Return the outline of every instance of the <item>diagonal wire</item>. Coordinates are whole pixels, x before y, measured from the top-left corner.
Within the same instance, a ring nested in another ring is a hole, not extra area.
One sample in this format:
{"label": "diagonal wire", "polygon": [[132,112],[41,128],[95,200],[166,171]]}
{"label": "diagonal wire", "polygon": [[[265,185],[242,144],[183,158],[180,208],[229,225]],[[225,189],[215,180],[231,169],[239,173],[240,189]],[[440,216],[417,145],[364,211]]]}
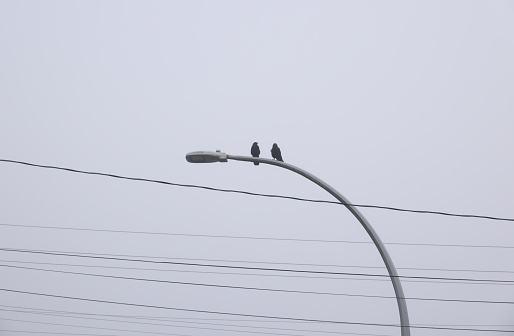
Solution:
{"label": "diagonal wire", "polygon": [[[192,266],[227,269],[254,270],[307,274],[322,274],[339,275],[362,276],[381,278],[390,278],[390,275],[382,274],[343,272],[317,271],[292,269],[260,267],[238,266],[234,266],[214,264],[193,263],[165,261],[159,261],[144,259],[135,259],[115,257],[110,257],[98,255],[56,252],[43,251],[39,250],[16,249],[10,248],[0,248],[0,251],[5,251],[23,253],[27,253],[48,255],[63,256],[104,260],[109,260],[162,264]],[[471,278],[430,277],[424,276],[408,276],[398,275],[397,278],[408,279],[419,279],[438,280],[461,281],[497,283],[511,284],[514,283],[514,280],[481,279]]]}
{"label": "diagonal wire", "polygon": [[[129,277],[88,273],[46,269],[0,264],[0,267],[4,267],[29,270],[33,270],[57,273],[69,274],[117,279],[141,281],[149,282],[162,283],[185,285],[209,287],[215,288],[234,289],[247,290],[264,291],[286,293],[323,295],[336,296],[358,297],[388,299],[395,299],[397,298],[392,296],[338,293],[329,292],[307,291],[267,288],[226,285],[177,281],[154,279]],[[514,304],[514,301],[475,300],[457,299],[430,298],[418,297],[406,297],[407,300],[426,301],[449,302],[474,303],[489,304]]]}
{"label": "diagonal wire", "polygon": [[[178,233],[164,232],[138,231],[103,229],[81,228],[54,226],[48,226],[32,225],[18,224],[0,223],[0,226],[17,227],[27,228],[48,229],[97,232],[112,233],[142,234],[151,235],[177,236],[201,238],[214,238],[237,239],[281,241],[304,242],[336,243],[355,244],[374,244],[370,241],[358,241],[338,240],[316,239],[283,238],[271,237],[238,236],[223,235],[201,234]],[[411,246],[438,247],[451,247],[474,248],[489,248],[510,249],[514,249],[514,246],[498,245],[481,245],[459,244],[444,244],[422,243],[389,242],[385,242],[386,245]]]}
{"label": "diagonal wire", "polygon": [[[186,326],[173,324],[154,323],[122,320],[118,320],[94,317],[75,316],[71,316],[63,314],[44,312],[34,312],[23,310],[16,310],[0,309],[0,310],[5,311],[21,313],[45,315],[46,316],[55,316],[79,319],[106,321],[123,323],[144,325],[163,326],[196,329],[202,329],[224,331],[246,333],[255,333],[277,335],[294,336],[294,335],[274,332],[250,331],[226,329],[222,329],[209,327],[200,327],[188,326],[187,324],[199,325],[216,326],[241,328],[286,331],[295,331],[314,333],[337,334],[368,336],[388,336],[390,335],[362,333],[353,333],[337,331],[323,331],[319,330],[297,329],[287,328],[267,327],[257,326],[211,323],[206,323],[194,321],[195,322],[187,321],[174,321],[174,323],[179,323],[186,324]],[[304,336],[302,335],[295,335],[297,336]],[[103,314],[98,316],[104,316]]]}
{"label": "diagonal wire", "polygon": [[[99,303],[157,309],[180,311],[194,313],[201,313],[221,315],[269,319],[276,320],[300,322],[311,322],[344,325],[363,325],[370,326],[393,327],[401,327],[397,324],[375,323],[347,321],[314,319],[308,318],[286,317],[282,316],[266,315],[251,314],[217,311],[204,310],[165,306],[161,306],[128,302],[111,301],[105,300],[86,298],[35,292],[24,291],[4,288],[0,288],[0,291],[21,294],[55,298],[81,301]],[[483,332],[489,332],[508,333],[512,334],[514,330],[489,329],[459,328],[438,326],[418,325],[411,325],[410,328],[422,329],[443,330],[468,331]]]}
{"label": "diagonal wire", "polygon": [[[273,198],[279,198],[300,201],[318,203],[324,203],[342,205],[342,203],[336,201],[332,201],[311,199],[289,196],[271,194],[257,193],[245,191],[228,189],[224,189],[205,186],[189,184],[184,184],[152,179],[132,177],[106,173],[86,171],[76,169],[54,166],[37,164],[14,160],[0,159],[0,162],[13,163],[41,168],[54,169],[83,174],[96,175],[129,180],[155,183],[181,187],[196,188],[214,191],[243,194],[253,196],[257,196]],[[458,217],[467,218],[473,218],[486,219],[500,221],[510,221],[514,222],[514,218],[467,214],[460,214],[447,212],[424,210],[418,210],[384,206],[360,204],[348,204],[349,206],[365,208],[372,208],[404,212],[424,214],[431,214]]]}

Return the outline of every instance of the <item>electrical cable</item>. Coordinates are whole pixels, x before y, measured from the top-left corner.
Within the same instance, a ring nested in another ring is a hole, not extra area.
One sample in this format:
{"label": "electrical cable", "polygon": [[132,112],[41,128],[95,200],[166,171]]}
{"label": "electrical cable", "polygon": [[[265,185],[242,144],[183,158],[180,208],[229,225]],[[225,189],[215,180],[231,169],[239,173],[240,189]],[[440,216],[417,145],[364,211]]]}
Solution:
{"label": "electrical cable", "polygon": [[34,331],[16,330],[8,329],[0,329],[0,331],[4,332],[15,333],[37,334],[52,335],[64,335],[85,336],[123,336],[118,334],[116,335],[112,334],[106,335],[108,334],[101,334],[81,333],[75,333],[65,332],[67,333],[59,332],[54,332]]}
{"label": "electrical cable", "polygon": [[[41,262],[21,261],[5,260],[0,260],[0,262],[4,262],[22,264],[33,264],[42,265],[63,266],[93,268],[118,269],[129,270],[152,271],[185,273],[206,274],[229,275],[254,276],[271,277],[301,278],[302,279],[319,279],[342,280],[367,281],[376,281],[389,282],[391,279],[371,278],[337,277],[331,276],[305,276],[295,275],[273,274],[244,273],[228,272],[219,272],[199,271],[183,270],[171,269],[149,268],[128,267],[112,266],[94,265],[74,264],[55,263]],[[404,279],[403,282],[420,283],[433,283],[456,284],[487,285],[505,285],[509,286],[512,284],[483,283],[460,281],[449,281],[427,280],[414,280]]]}
{"label": "electrical cable", "polygon": [[[117,233],[139,234],[156,235],[178,236],[207,238],[217,238],[240,239],[259,240],[282,241],[307,242],[336,243],[361,244],[373,244],[373,242],[363,241],[326,240],[318,239],[306,239],[286,238],[264,237],[240,236],[218,235],[194,234],[161,232],[141,231],[116,230],[106,229],[75,228],[71,227],[43,226],[32,225],[14,224],[0,223],[0,226],[19,227],[27,228],[48,229],[100,232]],[[419,243],[388,242],[383,243],[387,245],[412,246],[437,247],[452,247],[475,248],[489,248],[514,249],[514,246],[496,245],[443,244]]]}
{"label": "electrical cable", "polygon": [[[232,289],[247,290],[264,291],[286,293],[323,295],[334,296],[359,297],[371,298],[390,299],[396,299],[396,296],[371,295],[359,294],[338,293],[294,290],[239,286],[225,285],[202,283],[175,281],[154,279],[129,277],[77,272],[26,267],[0,264],[0,267],[4,267],[28,270],[32,270],[68,274],[117,279],[140,281],[162,283],[183,285],[209,287],[217,288]],[[514,301],[475,300],[455,299],[430,298],[414,297],[405,297],[406,300],[426,301],[447,302],[472,303],[493,304],[514,304]]]}
{"label": "electrical cable", "polygon": [[[117,320],[102,318],[100,318],[69,316],[61,314],[32,312],[11,310],[0,309],[2,311],[17,312],[49,316],[55,316],[71,318],[113,322],[145,325],[160,326],[184,328],[210,330],[234,332],[247,333],[256,333],[272,335],[282,335],[291,336],[291,334],[277,333],[273,332],[257,331],[231,330],[227,329],[211,328],[203,327],[185,326],[169,324],[156,323],[140,322]],[[241,325],[225,324],[213,323],[191,322],[183,322],[181,321],[177,323],[221,326],[240,328],[258,329],[267,330],[294,331],[317,333],[332,334],[363,335],[361,336],[393,336],[391,335],[384,335],[365,333],[353,333],[337,331],[331,331],[311,330],[303,329],[279,328],[255,326]]]}
{"label": "electrical cable", "polygon": [[[335,204],[342,205],[342,203],[333,201],[309,199],[297,197],[270,194],[256,193],[238,190],[224,189],[197,185],[176,183],[159,180],[143,178],[130,177],[113,174],[87,171],[55,166],[43,165],[14,160],[0,159],[0,162],[12,163],[35,167],[41,168],[61,170],[76,173],[104,176],[113,178],[122,179],[145,182],[155,183],[180,187],[196,188],[213,191],[243,194],[253,196],[258,196],[262,197],[287,199],[306,202]],[[424,214],[431,214],[456,217],[485,219],[499,221],[514,221],[514,218],[510,218],[490,216],[466,214],[461,214],[437,211],[407,209],[394,207],[372,205],[356,204],[348,204],[349,206],[367,208],[373,208],[385,210]]]}
{"label": "electrical cable", "polygon": [[163,335],[182,336],[194,336],[187,334],[167,333],[157,332],[145,331],[133,330],[121,329],[111,328],[99,327],[85,326],[68,324],[54,323],[47,322],[31,321],[14,319],[4,318],[0,318],[0,320],[11,321],[23,322],[28,323],[48,325],[58,326],[62,326],[80,328],[100,330],[119,331],[136,333],[145,334]]}
{"label": "electrical cable", "polygon": [[[287,321],[300,321],[333,324],[360,325],[373,326],[394,327],[398,328],[401,325],[395,324],[373,323],[329,320],[287,317],[268,315],[249,314],[207,310],[180,308],[176,307],[162,306],[124,302],[85,298],[60,295],[23,291],[4,288],[0,288],[0,291],[21,294],[56,298],[108,304],[158,309],[179,311],[195,313],[201,313],[231,316],[271,319]],[[486,329],[464,328],[441,327],[435,326],[414,325],[409,328],[423,329],[442,330],[469,331],[484,332],[514,333],[514,330]]]}
{"label": "electrical cable", "polygon": [[395,299],[395,297],[387,296],[362,295],[358,294],[335,293],[327,292],[304,291],[281,289],[279,289],[238,286],[225,285],[202,283],[175,281],[143,278],[129,277],[109,275],[67,271],[36,268],[0,264],[0,267],[4,267],[28,270],[32,270],[77,275],[90,276],[115,279],[131,280],[140,281],[161,283],[185,285],[209,287],[231,289],[249,290],[266,291],[286,293],[305,294],[327,295],[334,296],[364,297],[372,298]]}
{"label": "electrical cable", "polygon": [[[143,258],[173,260],[203,261],[214,262],[237,263],[262,264],[282,265],[305,266],[326,267],[349,268],[359,268],[384,269],[384,266],[371,266],[349,265],[324,264],[302,263],[293,263],[265,261],[232,260],[222,259],[185,258],[174,257],[149,256],[118,254],[93,253],[89,252],[84,253],[80,252],[37,250],[20,249],[23,251],[45,252],[62,253],[69,253],[94,256],[109,256],[120,257]],[[464,269],[431,268],[396,267],[398,268],[396,269],[422,271],[434,271],[457,272],[468,272],[491,273],[503,273],[514,274],[514,271],[496,270],[486,270]],[[0,248],[0,251],[5,250],[9,251],[12,249],[4,248]],[[14,252],[19,250],[15,250]]]}
{"label": "electrical cable", "polygon": [[2,307],[22,309],[28,310],[45,313],[43,312],[66,314],[78,315],[93,316],[103,316],[121,318],[140,319],[144,320],[171,321],[175,321],[179,320],[182,321],[190,320],[197,321],[220,321],[241,322],[264,323],[268,324],[271,323],[285,323],[289,324],[291,323],[310,324],[314,324],[317,322],[309,322],[305,321],[291,322],[289,321],[285,322],[278,320],[258,320],[254,319],[216,318],[183,317],[147,316],[122,315],[102,314],[94,313],[74,312],[58,310],[53,310],[37,308],[31,308],[15,306],[5,305],[0,305]]}
{"label": "electrical cable", "polygon": [[[318,271],[304,270],[300,270],[277,268],[238,266],[207,264],[164,261],[122,258],[88,255],[65,253],[45,252],[41,251],[14,249],[4,248],[0,248],[0,250],[13,252],[28,253],[63,256],[109,260],[162,264],[180,265],[189,266],[220,268],[233,269],[258,270],[264,271],[287,272],[297,273],[318,274],[345,275],[390,278],[390,275],[380,274],[363,273],[341,272]],[[465,278],[436,277],[418,276],[398,276],[398,278],[407,279],[422,279],[437,280],[460,281],[479,282],[502,283],[514,283],[514,280],[483,279]]]}
{"label": "electrical cable", "polygon": [[[245,320],[237,319],[224,319],[202,318],[167,317],[144,316],[122,315],[103,314],[66,311],[42,309],[41,308],[25,307],[5,305],[0,305],[0,307],[13,308],[12,310],[8,309],[0,309],[4,311],[9,311],[39,314],[57,314],[60,316],[66,317],[70,315],[99,316],[104,317],[110,317],[130,319],[138,319],[154,321],[171,321],[183,323],[203,324],[205,323],[196,321],[219,321],[242,322],[263,322],[267,323],[274,322],[282,323],[279,321]],[[492,324],[438,324],[432,326],[442,326],[465,327],[514,327],[513,324],[504,325]],[[240,326],[238,325],[226,325],[229,326]],[[184,322],[192,320],[194,322]],[[426,323],[421,325],[431,325]],[[294,331],[304,331],[295,329]],[[310,322],[300,322],[303,323],[312,323]],[[279,328],[270,328],[273,329],[281,329]],[[323,333],[324,331],[319,331]]]}

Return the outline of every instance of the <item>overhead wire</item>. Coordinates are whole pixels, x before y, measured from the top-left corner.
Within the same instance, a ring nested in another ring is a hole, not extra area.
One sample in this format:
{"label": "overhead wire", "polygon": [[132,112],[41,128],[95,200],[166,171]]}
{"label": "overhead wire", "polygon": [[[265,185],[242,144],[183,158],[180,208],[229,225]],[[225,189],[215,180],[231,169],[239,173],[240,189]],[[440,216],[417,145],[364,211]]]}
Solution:
{"label": "overhead wire", "polygon": [[[384,266],[373,266],[351,265],[325,264],[303,263],[280,262],[268,261],[233,260],[223,259],[188,258],[182,257],[170,257],[156,256],[138,255],[116,254],[97,253],[89,252],[72,252],[66,251],[44,250],[19,249],[7,248],[0,248],[0,251],[7,251],[16,252],[20,251],[37,252],[65,253],[95,256],[108,256],[119,257],[142,258],[173,260],[203,261],[212,262],[237,263],[258,264],[305,266],[325,267],[348,268],[357,268],[384,269]],[[396,269],[422,271],[434,271],[457,272],[468,272],[491,273],[499,273],[514,274],[514,271],[498,270],[487,270],[465,269],[432,268],[396,267]]]}
{"label": "overhead wire", "polygon": [[[219,265],[213,264],[191,263],[181,262],[163,261],[136,259],[113,257],[108,257],[96,255],[90,255],[67,253],[46,252],[44,251],[28,250],[5,248],[0,248],[0,250],[14,252],[39,254],[48,255],[65,256],[83,258],[87,258],[105,260],[111,260],[135,262],[177,265],[190,266],[207,267],[227,269],[234,269],[255,270],[281,272],[301,273],[312,274],[320,274],[343,275],[360,276],[390,278],[390,276],[385,274],[359,273],[349,272],[314,271],[312,270],[301,270],[278,268],[257,267],[241,266]],[[469,278],[434,277],[420,276],[411,276],[399,275],[398,278],[407,279],[421,279],[440,280],[459,281],[480,282],[503,283],[514,283],[514,280],[483,279]]]}
{"label": "overhead wire", "polygon": [[4,332],[15,333],[36,334],[53,335],[64,335],[85,336],[123,336],[118,334],[116,335],[112,334],[106,335],[108,334],[101,334],[83,333],[63,332],[38,331],[20,330],[6,329],[0,329],[0,331]]}
{"label": "overhead wire", "polygon": [[[127,306],[168,310],[196,313],[214,314],[219,315],[258,318],[271,319],[287,321],[299,321],[323,323],[331,324],[348,325],[373,326],[386,327],[401,327],[397,324],[377,323],[360,322],[333,320],[314,319],[278,316],[274,315],[270,315],[250,314],[208,310],[192,309],[176,307],[141,304],[136,303],[104,300],[70,296],[59,295],[44,293],[24,291],[5,288],[0,288],[0,291],[21,294],[55,298],[81,301],[88,302],[101,303]],[[421,329],[442,330],[488,332],[509,333],[513,333],[514,330],[488,329],[464,328],[459,328],[421,325],[413,325],[409,328]]]}
{"label": "overhead wire", "polygon": [[[306,242],[335,243],[358,244],[374,244],[370,241],[359,241],[337,240],[313,239],[286,238],[268,237],[237,236],[225,235],[190,234],[186,233],[155,232],[149,231],[134,231],[124,230],[102,229],[82,228],[34,225],[16,224],[0,223],[0,226],[28,228],[65,230],[116,233],[139,234],[154,235],[177,236],[204,238],[216,238],[239,239],[258,240],[281,241]],[[459,244],[444,244],[422,243],[389,242],[383,243],[387,245],[412,246],[437,247],[452,247],[475,248],[489,248],[510,249],[514,249],[514,246],[496,245],[481,245]]]}
{"label": "overhead wire", "polygon": [[99,330],[117,331],[128,332],[143,334],[163,335],[182,336],[192,336],[194,335],[187,334],[169,333],[150,331],[131,330],[125,329],[98,327],[78,325],[68,324],[56,323],[36,321],[21,320],[17,319],[12,319],[0,317],[0,320],[9,321],[24,322],[26,323],[39,324],[57,326],[62,326],[79,328]]}
{"label": "overhead wire", "polygon": [[[171,269],[153,268],[127,267],[115,266],[95,265],[73,264],[25,261],[9,260],[0,260],[0,262],[4,262],[20,264],[34,264],[41,265],[64,266],[74,267],[95,268],[115,269],[132,270],[147,271],[170,272],[185,273],[206,274],[229,275],[251,276],[266,277],[281,277],[290,278],[313,279],[345,280],[362,281],[376,281],[389,282],[391,279],[379,278],[363,278],[332,276],[307,276],[297,275],[275,274],[248,273],[226,272],[200,271]],[[512,285],[508,283],[504,284],[460,281],[427,280],[414,280],[404,279],[403,282],[422,283],[466,284],[477,285],[507,285]]]}
{"label": "overhead wire", "polygon": [[[253,196],[258,196],[262,197],[287,199],[306,202],[345,205],[336,201],[319,200],[271,194],[257,193],[238,190],[217,188],[198,185],[177,183],[159,180],[143,178],[131,177],[113,174],[81,170],[63,167],[37,164],[16,160],[0,159],[0,162],[12,163],[41,168],[61,170],[76,173],[102,176],[135,181],[155,183],[180,187],[195,188],[213,191],[243,194]],[[408,209],[395,207],[373,205],[361,204],[346,204],[349,206],[365,208],[373,208],[387,210],[423,214],[430,214],[457,217],[485,219],[499,221],[514,221],[514,218],[468,214],[462,214],[438,211]]]}
{"label": "overhead wire", "polygon": [[58,310],[53,310],[38,308],[32,308],[15,306],[7,305],[0,305],[2,307],[22,309],[33,311],[37,311],[55,313],[76,315],[95,316],[103,316],[121,318],[139,319],[146,320],[169,321],[184,320],[201,321],[220,321],[241,322],[264,323],[268,324],[270,323],[277,324],[284,323],[291,324],[289,323],[312,324],[316,324],[316,322],[301,321],[295,322],[291,322],[289,321],[285,322],[278,320],[249,319],[229,318],[220,318],[190,317],[175,317],[139,315],[120,315],[91,313],[77,312],[66,311]]}
{"label": "overhead wire", "polygon": [[[166,280],[131,277],[110,275],[68,271],[44,269],[38,268],[17,266],[0,264],[0,267],[4,267],[28,270],[32,270],[66,274],[89,276],[116,279],[150,282],[183,285],[230,289],[261,291],[286,293],[303,294],[323,295],[334,296],[358,297],[386,299],[398,299],[394,296],[374,295],[359,294],[339,293],[328,292],[308,291],[268,288],[225,285],[205,283]],[[514,304],[514,301],[477,300],[455,299],[432,298],[416,297],[405,297],[405,300],[424,301],[470,303],[493,304]]]}
{"label": "overhead wire", "polygon": [[[213,318],[189,317],[180,317],[148,316],[120,315],[92,313],[88,313],[73,311],[54,310],[30,307],[25,307],[6,305],[0,305],[0,307],[11,308],[14,309],[0,309],[4,311],[9,311],[46,314],[58,314],[65,317],[70,315],[91,316],[111,317],[129,319],[157,321],[194,321],[192,323],[204,323],[196,321],[228,321],[233,322],[272,323],[276,322],[281,324],[281,321],[269,320],[251,320],[235,319]],[[514,327],[514,324],[431,324],[423,323],[419,325],[427,325],[451,327],[502,327],[509,328]],[[309,324],[313,324],[313,322],[299,322],[303,324],[307,323]],[[273,329],[281,329],[279,328],[270,328]]]}
{"label": "overhead wire", "polygon": [[[225,329],[188,326],[184,326],[173,324],[154,323],[134,321],[118,320],[102,318],[98,318],[78,316],[71,316],[62,314],[39,312],[32,312],[20,310],[12,310],[0,309],[2,311],[16,312],[49,316],[55,316],[71,318],[91,320],[133,324],[157,326],[175,327],[180,328],[196,329],[211,330],[244,333],[254,333],[274,335],[281,335],[292,336],[290,334],[261,331],[255,331],[235,330]],[[192,324],[229,327],[253,329],[287,331],[304,332],[330,334],[360,335],[363,336],[393,336],[391,335],[387,335],[371,333],[357,333],[353,332],[331,331],[286,328],[266,327],[259,326],[239,325],[229,324],[211,323],[184,321],[175,321],[175,323]]]}
{"label": "overhead wire", "polygon": [[339,296],[362,297],[374,298],[395,299],[395,297],[387,296],[362,295],[358,294],[335,293],[327,292],[305,291],[281,289],[250,287],[214,284],[177,281],[154,279],[131,277],[120,276],[88,273],[46,269],[0,264],[0,267],[4,267],[28,270],[33,270],[57,273],[90,276],[107,278],[140,281],[162,283],[183,285],[198,286],[230,289],[251,290],[264,291],[303,294],[311,294],[324,295]]}

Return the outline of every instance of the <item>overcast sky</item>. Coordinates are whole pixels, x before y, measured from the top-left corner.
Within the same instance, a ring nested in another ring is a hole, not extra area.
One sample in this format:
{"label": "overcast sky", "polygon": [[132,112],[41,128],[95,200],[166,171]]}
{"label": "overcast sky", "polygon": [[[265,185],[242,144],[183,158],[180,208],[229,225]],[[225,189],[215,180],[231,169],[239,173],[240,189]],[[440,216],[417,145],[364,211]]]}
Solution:
{"label": "overcast sky", "polygon": [[[218,188],[332,201],[331,196],[305,178],[278,167],[239,162],[197,165],[185,162],[187,151],[219,149],[230,154],[249,155],[252,142],[259,142],[262,157],[269,158],[273,142],[281,147],[284,160],[316,175],[356,204],[513,218],[514,125],[514,1],[5,1],[0,1],[0,159]],[[400,335],[399,328],[369,324],[399,324],[399,316],[390,279],[368,275],[388,274],[377,250],[357,220],[342,206],[196,189],[60,171],[0,161],[0,336],[31,335],[38,332],[90,335],[177,335],[206,336],[268,334],[309,336],[352,333],[359,335]],[[514,330],[514,222],[359,208],[383,240],[402,278],[412,326],[501,330]],[[411,335],[471,335],[470,331],[412,328]],[[212,312],[342,322],[346,323],[312,323],[216,314]],[[244,267],[234,268],[147,262],[159,261]],[[246,267],[312,271],[303,273],[244,269]],[[52,251],[89,257],[41,254]],[[259,288],[253,289],[219,288],[210,285]],[[362,275],[343,275],[311,272],[342,272]],[[204,311],[208,313],[188,312],[168,308]],[[490,331],[472,335],[506,334]],[[98,259],[91,256],[134,260]],[[433,278],[469,279],[458,281]]]}

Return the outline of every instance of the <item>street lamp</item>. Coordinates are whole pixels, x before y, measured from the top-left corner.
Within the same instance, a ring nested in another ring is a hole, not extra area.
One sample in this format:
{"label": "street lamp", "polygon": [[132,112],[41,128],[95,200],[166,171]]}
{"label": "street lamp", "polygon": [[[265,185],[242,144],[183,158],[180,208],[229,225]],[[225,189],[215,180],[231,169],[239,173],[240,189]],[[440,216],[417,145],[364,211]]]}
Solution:
{"label": "street lamp", "polygon": [[186,155],[186,160],[191,163],[202,163],[223,162],[227,162],[227,154],[223,153],[222,154],[219,150],[215,152],[207,151],[201,151],[191,152]]}
{"label": "street lamp", "polygon": [[384,245],[376,232],[359,210],[355,207],[335,189],[315,176],[293,165],[276,160],[252,157],[244,156],[229,155],[218,150],[216,152],[202,151],[191,152],[186,155],[186,160],[191,163],[201,163],[226,162],[229,160],[256,162],[278,166],[292,171],[301,175],[308,179],[327,191],[339,201],[354,215],[364,228],[377,248],[384,262],[393,285],[399,310],[401,331],[401,336],[410,336],[410,328],[407,307],[401,283],[395,267],[391,258]]}

